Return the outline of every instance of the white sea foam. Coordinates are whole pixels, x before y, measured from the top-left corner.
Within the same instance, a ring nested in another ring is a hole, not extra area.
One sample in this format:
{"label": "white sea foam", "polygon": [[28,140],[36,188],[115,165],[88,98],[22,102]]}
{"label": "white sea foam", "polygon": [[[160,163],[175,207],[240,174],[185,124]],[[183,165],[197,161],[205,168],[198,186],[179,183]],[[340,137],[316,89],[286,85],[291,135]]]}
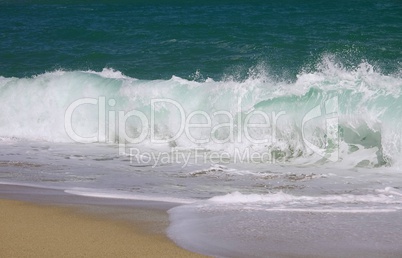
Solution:
{"label": "white sea foam", "polygon": [[99,198],[116,199],[132,200],[151,201],[164,202],[182,204],[186,204],[195,202],[195,200],[182,198],[167,197],[161,196],[154,196],[137,194],[125,192],[119,192],[115,191],[98,189],[78,188],[72,188],[64,191],[65,193],[82,196]]}
{"label": "white sea foam", "polygon": [[[350,194],[325,195],[315,196],[297,196],[288,194],[281,192],[263,195],[259,194],[242,194],[238,192],[231,193],[223,196],[216,196],[211,198],[207,201],[208,205],[212,204],[223,205],[243,205],[249,209],[257,208],[258,209],[273,210],[306,211],[347,212],[364,212],[371,212],[388,211],[402,209],[402,194],[396,190],[390,190],[393,188],[387,188],[383,190],[377,190],[377,194],[366,194],[362,195]],[[386,209],[375,209],[383,205]],[[362,210],[358,207],[363,207]],[[369,207],[366,210],[364,207]],[[251,205],[247,207],[250,203]]]}

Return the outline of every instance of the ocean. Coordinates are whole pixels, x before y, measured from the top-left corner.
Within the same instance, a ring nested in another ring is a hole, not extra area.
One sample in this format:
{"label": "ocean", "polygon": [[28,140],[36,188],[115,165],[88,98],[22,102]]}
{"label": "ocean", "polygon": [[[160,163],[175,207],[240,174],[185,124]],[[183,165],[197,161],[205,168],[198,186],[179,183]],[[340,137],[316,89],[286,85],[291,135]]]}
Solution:
{"label": "ocean", "polygon": [[170,224],[167,235],[179,245],[189,250],[217,257],[278,257],[283,253],[293,257],[402,257],[402,62],[402,3],[396,0],[376,1],[201,1],[33,1],[0,1],[0,183],[58,189],[73,195],[175,203],[176,207],[169,210]]}

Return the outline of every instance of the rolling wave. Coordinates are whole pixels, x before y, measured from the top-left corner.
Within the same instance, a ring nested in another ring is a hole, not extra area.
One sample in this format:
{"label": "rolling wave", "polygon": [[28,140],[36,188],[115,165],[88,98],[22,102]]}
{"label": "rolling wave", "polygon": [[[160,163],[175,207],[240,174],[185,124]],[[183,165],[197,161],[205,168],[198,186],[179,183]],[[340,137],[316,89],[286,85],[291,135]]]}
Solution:
{"label": "rolling wave", "polygon": [[399,165],[402,143],[401,125],[402,109],[402,79],[400,75],[384,75],[369,64],[364,62],[354,69],[347,69],[325,56],[314,72],[301,72],[293,82],[274,79],[262,71],[252,72],[247,80],[239,81],[228,78],[219,82],[208,78],[202,81],[193,81],[174,76],[168,80],[140,80],[125,76],[120,72],[105,68],[102,72],[86,71],[59,71],[49,72],[29,78],[10,78],[0,77],[0,137],[4,140],[26,140],[60,142],[105,142],[110,144],[121,143],[191,148],[232,152],[247,149],[259,153],[267,152],[284,161],[297,163],[334,161],[343,162],[350,166],[361,166],[370,167]]}

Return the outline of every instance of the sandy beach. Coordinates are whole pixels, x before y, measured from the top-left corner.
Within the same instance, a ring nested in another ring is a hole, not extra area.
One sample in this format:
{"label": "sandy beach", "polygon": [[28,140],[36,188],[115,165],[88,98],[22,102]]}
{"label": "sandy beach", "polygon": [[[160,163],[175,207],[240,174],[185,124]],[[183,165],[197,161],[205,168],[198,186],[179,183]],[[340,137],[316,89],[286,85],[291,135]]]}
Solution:
{"label": "sandy beach", "polygon": [[122,219],[110,218],[107,211],[94,214],[90,211],[93,207],[88,207],[87,211],[81,208],[73,207],[64,207],[35,204],[19,201],[0,199],[0,222],[0,257],[7,257],[203,257],[180,248],[164,235],[164,225],[154,223],[157,211],[132,208],[136,214],[135,210],[142,214],[138,220],[134,217],[129,221],[124,218],[127,214],[122,213]]}

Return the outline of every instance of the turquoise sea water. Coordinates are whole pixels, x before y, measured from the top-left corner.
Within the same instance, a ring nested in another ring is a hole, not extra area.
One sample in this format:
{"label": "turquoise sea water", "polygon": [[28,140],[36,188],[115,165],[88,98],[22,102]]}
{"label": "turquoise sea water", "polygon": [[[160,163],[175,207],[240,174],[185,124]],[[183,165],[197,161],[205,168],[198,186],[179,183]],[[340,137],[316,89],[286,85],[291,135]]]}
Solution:
{"label": "turquoise sea water", "polygon": [[172,202],[177,206],[169,211],[171,223],[167,234],[181,246],[190,250],[218,257],[317,257],[401,257],[402,228],[402,5],[400,1],[282,1],[84,1],[0,1],[0,184],[18,184],[58,189],[73,195],[119,199]]}

